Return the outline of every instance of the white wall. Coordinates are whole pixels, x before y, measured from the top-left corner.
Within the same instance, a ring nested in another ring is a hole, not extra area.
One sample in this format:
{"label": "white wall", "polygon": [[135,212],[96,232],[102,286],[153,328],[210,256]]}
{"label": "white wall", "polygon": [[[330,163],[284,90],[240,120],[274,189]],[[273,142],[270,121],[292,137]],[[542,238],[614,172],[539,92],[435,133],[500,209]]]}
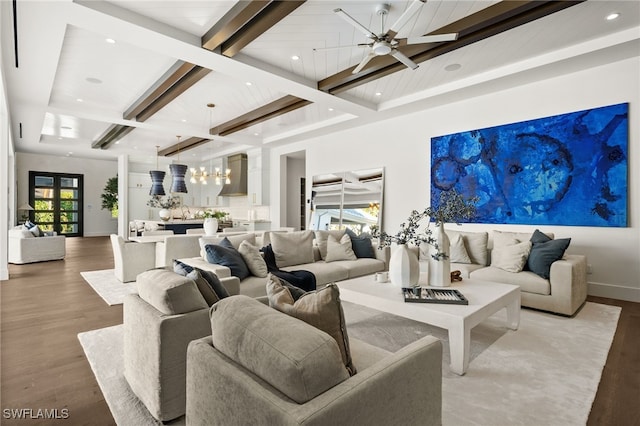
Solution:
{"label": "white wall", "polygon": [[17,197],[18,205],[28,202],[28,176],[30,170],[46,172],[84,174],[84,236],[105,236],[118,231],[117,220],[111,217],[111,212],[101,209],[101,194],[108,179],[116,175],[118,171],[117,161],[109,161],[61,156],[43,155],[17,152],[16,157],[16,176],[18,183]]}
{"label": "white wall", "polygon": [[[543,230],[555,233],[556,237],[572,237],[568,252],[586,254],[593,272],[588,278],[590,285],[589,294],[628,300],[640,301],[640,226],[637,218],[640,213],[640,163],[639,159],[640,141],[637,124],[640,120],[640,58],[634,58],[477,97],[358,128],[343,131],[272,150],[272,160],[287,153],[306,149],[306,175],[309,184],[313,175],[341,170],[360,169],[383,166],[385,170],[383,229],[394,234],[399,224],[406,219],[412,209],[422,209],[430,204],[430,138],[463,131],[516,122],[625,102],[629,102],[629,228],[543,226]],[[460,228],[470,230],[506,230],[533,231],[536,226],[468,224]],[[280,200],[275,197],[272,201],[272,217],[279,217]],[[280,170],[272,170],[272,190],[280,181]]]}

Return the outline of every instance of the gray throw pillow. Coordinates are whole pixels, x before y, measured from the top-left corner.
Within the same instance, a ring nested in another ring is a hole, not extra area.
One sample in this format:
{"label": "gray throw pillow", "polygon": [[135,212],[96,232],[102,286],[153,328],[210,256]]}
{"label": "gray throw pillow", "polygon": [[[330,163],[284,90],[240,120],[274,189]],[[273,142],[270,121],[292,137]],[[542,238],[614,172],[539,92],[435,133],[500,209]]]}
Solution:
{"label": "gray throw pillow", "polygon": [[296,231],[298,232],[278,233],[271,233],[271,245],[274,253],[276,264],[279,268],[310,263],[314,263],[313,248],[313,239],[314,235],[312,231]]}
{"label": "gray throw pillow", "polygon": [[267,265],[258,248],[247,241],[243,241],[239,246],[238,250],[250,271],[254,276],[258,277],[263,278],[267,277],[268,271]]}
{"label": "gray throw pillow", "polygon": [[325,231],[319,230],[321,231],[315,231],[315,235],[316,243],[318,247],[322,260],[326,260],[327,252],[327,242],[329,235],[333,235],[338,241],[342,238],[346,231],[344,230],[337,230]]}
{"label": "gray throw pillow", "polygon": [[339,289],[335,283],[329,284],[324,288],[306,293],[295,300],[291,292],[276,275],[269,274],[266,287],[270,306],[282,312],[299,319],[325,332],[334,338],[340,350],[344,364],[351,376],[357,372],[352,360],[344,315],[339,295]]}

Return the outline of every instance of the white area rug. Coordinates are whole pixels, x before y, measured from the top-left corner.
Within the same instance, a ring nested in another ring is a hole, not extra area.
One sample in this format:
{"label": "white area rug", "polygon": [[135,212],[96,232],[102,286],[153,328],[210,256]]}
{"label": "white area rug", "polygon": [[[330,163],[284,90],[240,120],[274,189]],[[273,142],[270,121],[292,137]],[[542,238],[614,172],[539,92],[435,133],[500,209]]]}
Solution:
{"label": "white area rug", "polygon": [[135,282],[123,283],[116,278],[113,268],[106,270],[79,272],[84,279],[103,299],[107,304],[112,305],[122,304],[125,296],[132,293],[137,293],[135,286]]}
{"label": "white area rug", "polygon": [[[443,340],[443,425],[582,425],[586,423],[618,321],[621,308],[588,302],[575,318],[567,318],[525,309],[521,312],[521,324],[518,332],[504,328],[505,314],[500,312],[472,330],[471,364],[465,376],[457,376],[448,370],[449,361],[447,335],[443,330],[420,323],[344,302],[349,335],[390,350],[395,350],[427,334],[431,334]],[[130,390],[123,376],[122,341],[123,329],[121,325],[78,334],[79,339],[107,402],[118,425],[153,425],[158,424]],[[170,424],[184,424],[183,418]]]}

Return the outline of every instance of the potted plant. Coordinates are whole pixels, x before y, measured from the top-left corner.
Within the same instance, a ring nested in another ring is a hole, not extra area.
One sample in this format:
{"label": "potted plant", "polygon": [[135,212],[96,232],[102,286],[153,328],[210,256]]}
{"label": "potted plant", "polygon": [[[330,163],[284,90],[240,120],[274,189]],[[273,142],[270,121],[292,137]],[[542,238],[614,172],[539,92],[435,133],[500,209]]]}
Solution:
{"label": "potted plant", "polygon": [[176,208],[180,206],[181,202],[178,196],[169,195],[164,197],[157,195],[153,195],[147,203],[148,206],[155,208],[160,208],[159,215],[161,220],[166,221],[171,218],[171,210]]}
{"label": "potted plant", "polygon": [[204,218],[204,222],[203,225],[206,235],[213,235],[217,232],[218,228],[219,220],[225,218],[228,213],[223,211],[207,209],[208,210],[200,211],[196,214],[200,217]]}
{"label": "potted plant", "polygon": [[101,209],[106,209],[110,211],[113,218],[118,218],[118,176],[116,176],[108,179],[106,184],[101,195],[102,201]]}
{"label": "potted plant", "polygon": [[[419,278],[419,266],[417,257],[408,250],[407,244],[413,244],[418,246],[422,243],[426,243],[432,246],[429,261],[429,285],[444,286],[450,285],[449,241],[443,226],[445,222],[458,222],[474,217],[476,210],[476,203],[480,200],[477,196],[466,199],[454,189],[441,192],[439,201],[435,207],[431,206],[426,208],[421,212],[413,210],[407,220],[400,224],[400,229],[394,236],[383,231],[376,235],[380,240],[379,247],[385,247],[395,242],[400,248],[395,250],[390,261],[390,276],[392,283],[399,285],[416,285]],[[419,232],[422,220],[427,217],[431,218],[423,232]],[[438,232],[435,237],[430,226],[431,220],[438,226]]]}

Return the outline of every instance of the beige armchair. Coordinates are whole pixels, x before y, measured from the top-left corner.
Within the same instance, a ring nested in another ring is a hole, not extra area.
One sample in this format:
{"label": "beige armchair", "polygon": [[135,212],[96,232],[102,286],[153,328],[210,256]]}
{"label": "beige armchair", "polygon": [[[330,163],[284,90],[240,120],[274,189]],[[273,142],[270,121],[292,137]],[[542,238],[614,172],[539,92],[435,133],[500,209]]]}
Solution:
{"label": "beige armchair", "polygon": [[147,243],[127,242],[121,237],[112,233],[110,237],[112,245],[114,261],[114,271],[115,275],[120,281],[125,282],[135,281],[138,274],[155,267],[155,243]]}
{"label": "beige armchair", "polygon": [[[124,299],[123,314],[124,340],[124,375],[130,387],[149,411],[153,417],[161,421],[166,421],[185,415],[186,375],[186,358],[187,346],[190,341],[211,334],[211,328],[209,320],[209,309],[193,281],[170,271],[160,269],[146,272],[140,275],[137,280],[138,294],[130,294]],[[239,292],[239,280],[233,276],[219,280],[231,295]]]}
{"label": "beige armchair", "polygon": [[[442,345],[438,339],[428,335],[393,354],[354,339],[350,339],[351,354],[358,373],[350,377],[345,368],[337,344],[332,337],[310,325],[266,306],[246,296],[234,296],[222,300],[212,307],[211,316],[212,335],[190,342],[187,353],[187,386],[186,425],[385,425],[440,425],[442,421]],[[228,311],[219,315],[220,309]]]}

